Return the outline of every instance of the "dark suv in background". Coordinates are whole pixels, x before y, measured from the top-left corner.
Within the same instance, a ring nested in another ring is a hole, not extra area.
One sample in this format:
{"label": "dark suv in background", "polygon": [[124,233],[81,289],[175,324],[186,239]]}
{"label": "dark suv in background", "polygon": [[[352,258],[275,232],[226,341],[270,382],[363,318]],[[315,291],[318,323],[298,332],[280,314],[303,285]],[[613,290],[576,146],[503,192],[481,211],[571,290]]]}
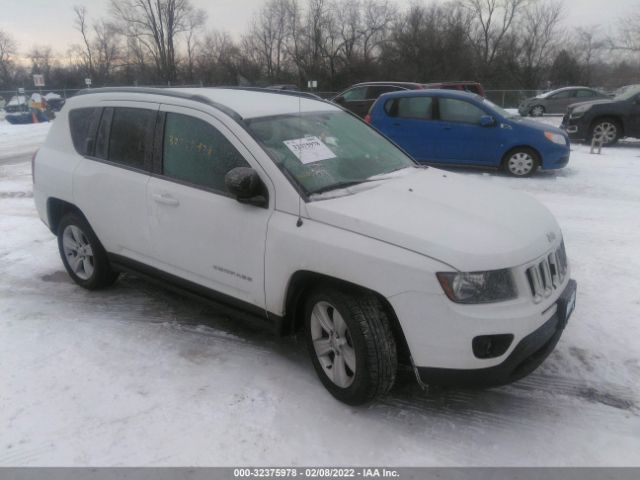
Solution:
{"label": "dark suv in background", "polygon": [[611,145],[617,142],[620,138],[627,137],[640,138],[640,85],[634,85],[612,99],[597,100],[572,104],[563,119],[561,126],[573,140],[584,140],[591,141],[594,137],[602,141],[603,145]]}
{"label": "dark suv in background", "polygon": [[405,90],[432,89],[442,89],[466,91],[477,94],[481,96],[485,96],[485,92],[481,84],[477,82],[467,81],[454,81],[424,84],[412,82],[388,82],[379,81],[375,82],[367,82],[356,84],[341,92],[330,100],[353,112],[361,117],[365,117],[368,112],[375,101],[381,94]]}
{"label": "dark suv in background", "polygon": [[370,108],[379,96],[386,93],[404,90],[412,90],[424,88],[423,84],[410,82],[367,82],[354,85],[336,95],[331,101],[349,110],[359,116],[364,117],[368,112]]}

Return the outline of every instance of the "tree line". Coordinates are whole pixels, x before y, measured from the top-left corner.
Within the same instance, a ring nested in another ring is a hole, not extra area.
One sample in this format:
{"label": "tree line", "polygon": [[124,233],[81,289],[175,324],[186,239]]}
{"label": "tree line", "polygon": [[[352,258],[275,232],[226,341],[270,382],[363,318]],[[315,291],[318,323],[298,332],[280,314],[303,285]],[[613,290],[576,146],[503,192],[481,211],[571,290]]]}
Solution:
{"label": "tree line", "polygon": [[355,82],[378,80],[413,81],[476,80],[493,89],[536,89],[575,84],[612,87],[638,82],[640,42],[640,15],[631,15],[620,21],[613,36],[596,25],[568,30],[564,22],[567,14],[560,0],[462,0],[445,3],[424,1],[400,10],[392,0],[267,0],[248,23],[244,33],[236,37],[225,31],[208,29],[207,13],[194,7],[190,0],[110,0],[108,17],[94,20],[86,6],[74,6],[74,25],[79,40],[65,52],[54,52],[49,46],[34,46],[18,59],[18,47],[9,33],[0,31],[0,90],[31,85],[31,74],[45,74],[48,88],[82,88],[85,78],[91,78],[94,85],[260,85],[291,83],[305,88],[308,80],[317,80],[319,90],[336,91]]}

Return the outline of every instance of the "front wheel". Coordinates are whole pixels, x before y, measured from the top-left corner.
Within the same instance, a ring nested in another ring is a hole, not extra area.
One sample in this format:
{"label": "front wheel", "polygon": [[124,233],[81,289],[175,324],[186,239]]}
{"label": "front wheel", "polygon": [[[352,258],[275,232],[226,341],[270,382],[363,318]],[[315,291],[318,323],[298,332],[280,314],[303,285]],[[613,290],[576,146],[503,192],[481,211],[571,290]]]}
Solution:
{"label": "front wheel", "polygon": [[543,116],[545,112],[545,108],[541,105],[535,105],[537,106],[533,106],[530,110],[530,115],[534,117],[539,117]]}
{"label": "front wheel", "polygon": [[539,156],[536,152],[529,148],[521,147],[510,151],[505,157],[503,164],[504,170],[511,175],[518,177],[528,177],[534,174],[540,164]]}
{"label": "front wheel", "polygon": [[614,144],[620,139],[620,131],[621,129],[619,125],[616,121],[609,119],[602,119],[604,120],[599,120],[593,124],[591,131],[590,138],[601,142],[603,146],[609,146]]}
{"label": "front wheel", "polygon": [[113,271],[108,260],[106,252],[88,223],[83,216],[76,213],[69,213],[63,217],[58,227],[58,246],[63,263],[69,275],[79,285],[90,290],[103,288],[112,285],[119,275]]}
{"label": "front wheel", "polygon": [[347,293],[332,287],[315,289],[307,298],[305,309],[305,332],[307,345],[315,370],[326,389],[338,400],[351,405],[363,404],[386,392],[393,386],[397,368],[396,346],[387,315],[377,297],[372,293],[361,291],[352,291]]}

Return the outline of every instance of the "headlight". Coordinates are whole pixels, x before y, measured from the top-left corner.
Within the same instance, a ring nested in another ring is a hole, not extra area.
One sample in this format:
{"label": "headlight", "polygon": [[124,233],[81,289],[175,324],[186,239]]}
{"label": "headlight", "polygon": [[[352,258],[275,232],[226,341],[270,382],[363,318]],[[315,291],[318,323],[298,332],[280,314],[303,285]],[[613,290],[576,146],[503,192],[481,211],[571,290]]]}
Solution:
{"label": "headlight", "polygon": [[440,272],[436,274],[441,285],[448,298],[456,303],[469,304],[489,303],[503,301],[515,298],[517,295],[511,272],[507,269],[491,271],[466,273],[460,272]]}
{"label": "headlight", "polygon": [[561,145],[566,145],[567,143],[565,136],[561,134],[545,131],[544,134],[547,139],[552,142]]}

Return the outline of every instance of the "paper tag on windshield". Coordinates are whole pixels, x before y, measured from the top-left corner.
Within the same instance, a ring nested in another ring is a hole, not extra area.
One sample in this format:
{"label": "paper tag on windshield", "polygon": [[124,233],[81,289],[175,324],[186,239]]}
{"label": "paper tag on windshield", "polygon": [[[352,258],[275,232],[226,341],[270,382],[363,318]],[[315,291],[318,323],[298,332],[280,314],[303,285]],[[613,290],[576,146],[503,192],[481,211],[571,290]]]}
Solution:
{"label": "paper tag on windshield", "polygon": [[325,145],[318,137],[312,136],[289,140],[283,142],[296,157],[304,164],[335,158],[337,157],[330,148]]}

